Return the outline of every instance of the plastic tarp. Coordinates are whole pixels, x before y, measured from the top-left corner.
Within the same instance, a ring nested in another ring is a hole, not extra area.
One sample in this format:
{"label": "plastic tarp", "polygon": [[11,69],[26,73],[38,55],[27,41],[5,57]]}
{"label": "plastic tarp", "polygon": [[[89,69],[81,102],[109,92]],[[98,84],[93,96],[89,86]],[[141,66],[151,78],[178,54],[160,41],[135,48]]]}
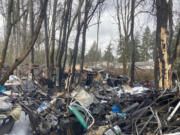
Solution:
{"label": "plastic tarp", "polygon": [[93,103],[94,99],[94,96],[90,94],[83,89],[78,89],[77,91],[73,91],[71,95],[71,96],[77,100],[78,101],[82,103],[84,107],[88,107],[89,106]]}
{"label": "plastic tarp", "polygon": [[12,76],[9,76],[9,80],[6,81],[4,85],[6,86],[11,85],[21,85],[21,79],[14,75],[10,75]]}
{"label": "plastic tarp", "polygon": [[30,128],[30,124],[29,117],[27,115],[26,116],[24,112],[21,112],[21,114],[20,119],[16,121],[14,126],[12,130],[8,135],[32,135],[32,129]]}
{"label": "plastic tarp", "polygon": [[0,100],[0,112],[4,112],[11,111],[12,107],[12,104],[6,101],[4,101]]}

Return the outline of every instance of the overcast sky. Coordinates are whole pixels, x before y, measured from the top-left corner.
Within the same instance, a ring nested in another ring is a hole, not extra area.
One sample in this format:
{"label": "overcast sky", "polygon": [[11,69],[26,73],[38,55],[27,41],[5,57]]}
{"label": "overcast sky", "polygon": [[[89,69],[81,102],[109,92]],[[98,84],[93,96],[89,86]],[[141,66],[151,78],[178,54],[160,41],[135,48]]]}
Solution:
{"label": "overcast sky", "polygon": [[[112,44],[113,43],[114,50],[116,50],[117,46],[118,34],[118,28],[116,22],[116,14],[113,0],[106,0],[103,9],[103,11],[101,15],[99,37],[99,47],[102,51],[103,52],[106,48],[107,46],[110,42],[110,40]],[[93,42],[97,40],[97,25],[92,25],[94,26],[89,27],[87,33],[87,43],[86,52],[88,51],[93,43]],[[139,17],[139,15],[136,19],[138,23],[138,27],[135,27],[136,32],[142,26],[144,26],[143,22],[144,23],[147,25],[152,22],[148,20],[143,17]],[[3,32],[3,20],[1,16],[0,17],[0,36],[2,40]],[[95,15],[90,24],[90,25],[93,24],[97,23],[97,14],[95,14]],[[74,44],[69,45],[72,47]],[[74,41],[73,39],[72,41]],[[142,23],[139,23],[140,22]],[[57,37],[58,39],[58,36]]]}
{"label": "overcast sky", "polygon": [[[103,51],[105,50],[110,42],[113,44],[114,52],[115,55],[117,49],[118,33],[118,28],[117,24],[115,6],[113,0],[106,0],[104,11],[102,12],[101,19],[100,29],[99,38],[99,48]],[[151,15],[139,14],[135,19],[135,32],[139,32],[141,34],[146,26],[149,26],[153,31],[155,28],[155,19],[153,19],[154,17],[149,16]],[[86,52],[88,51],[91,46],[93,42],[97,40],[97,25],[94,25],[88,29],[87,36],[87,48]],[[92,24],[96,23],[97,21],[97,17],[94,17],[94,18],[91,23]]]}
{"label": "overcast sky", "polygon": [[[102,51],[103,52],[106,48],[110,42],[113,43],[114,53],[115,55],[117,48],[118,34],[118,30],[116,18],[116,13],[113,0],[106,0],[104,9],[102,13],[100,23],[99,42],[99,47]],[[141,14],[135,17],[135,33],[138,32],[141,34],[142,34],[144,29],[147,25],[150,27],[151,31],[156,29],[156,24],[155,17],[145,14]],[[97,40],[97,25],[92,25],[94,26],[89,27],[87,33],[87,43],[86,52],[88,51],[93,43],[93,42]],[[2,40],[3,34],[3,20],[1,16],[0,17],[0,36]],[[175,4],[174,5],[175,9],[179,9],[180,5],[179,4],[180,2],[177,0],[173,0]],[[97,23],[97,15],[95,15],[95,16],[89,25]],[[73,46],[74,44],[70,45]],[[72,41],[74,41],[73,39]]]}

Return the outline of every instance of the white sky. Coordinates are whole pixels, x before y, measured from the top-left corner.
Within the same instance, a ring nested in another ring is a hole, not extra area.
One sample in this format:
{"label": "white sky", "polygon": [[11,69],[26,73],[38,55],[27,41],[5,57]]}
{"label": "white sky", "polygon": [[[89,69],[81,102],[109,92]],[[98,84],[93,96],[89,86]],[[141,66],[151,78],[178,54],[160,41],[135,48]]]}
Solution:
{"label": "white sky", "polygon": [[[101,19],[100,29],[99,38],[99,48],[104,52],[110,42],[113,44],[114,55],[116,54],[118,37],[118,28],[116,18],[116,13],[114,5],[114,3],[107,0],[105,4],[105,9],[102,14]],[[142,31],[147,25],[153,30],[156,28],[155,21],[152,16],[151,18],[149,15],[141,14],[135,18],[135,34],[137,31],[141,34],[144,32]],[[88,29],[87,36],[87,47],[86,52],[87,52],[93,43],[93,42],[97,40],[97,25],[94,25]],[[97,17],[95,16],[91,23],[92,24],[96,23],[97,21]]]}
{"label": "white sky", "polygon": [[[106,0],[105,6],[103,12],[101,16],[101,20],[99,36],[99,47],[102,51],[103,52],[106,48],[110,42],[113,43],[114,50],[114,54],[116,54],[117,47],[118,33],[118,29],[115,18],[116,14],[114,6],[113,0]],[[139,14],[135,19],[135,34],[137,31],[141,34],[143,33],[143,29],[148,25],[150,27],[151,31],[154,30],[155,30],[156,26],[155,19],[152,18],[155,18],[151,16],[146,14]],[[93,42],[97,40],[97,25],[90,26],[87,32],[87,41],[86,52],[88,51],[93,43]],[[4,38],[3,37],[3,20],[1,16],[0,17],[0,39]],[[175,4],[174,5],[175,8],[178,9],[179,5],[180,2],[177,0],[173,0]],[[97,23],[97,16],[95,16],[91,22],[90,25],[96,23]],[[72,46],[75,44],[72,44],[73,45],[69,45]],[[78,45],[81,46],[81,45],[82,44]],[[74,41],[73,39],[72,41]],[[71,42],[69,43],[71,44]]]}

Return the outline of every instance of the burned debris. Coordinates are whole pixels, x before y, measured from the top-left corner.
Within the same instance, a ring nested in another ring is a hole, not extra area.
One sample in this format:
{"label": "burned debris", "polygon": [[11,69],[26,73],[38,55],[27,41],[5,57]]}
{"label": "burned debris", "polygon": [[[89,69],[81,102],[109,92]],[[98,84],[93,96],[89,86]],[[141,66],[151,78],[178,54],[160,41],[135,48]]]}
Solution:
{"label": "burned debris", "polygon": [[180,55],[180,13],[179,11],[180,1],[176,0],[0,0],[0,112],[0,135],[180,135]]}
{"label": "burned debris", "polygon": [[[135,134],[139,135],[148,134],[163,134],[176,133],[180,132],[180,121],[179,111],[180,105],[179,100],[180,98],[179,89],[156,91],[148,81],[139,82],[132,87],[129,86],[129,82],[127,77],[119,77],[111,75],[105,75],[108,73],[96,71],[90,72],[84,72],[85,77],[81,85],[73,87],[68,91],[64,89],[58,90],[59,87],[49,88],[42,84],[42,77],[37,80],[32,80],[24,77],[21,79],[16,76],[11,76],[3,88],[1,85],[1,96],[0,100],[1,104],[1,123],[0,130],[2,135],[11,132],[13,126],[20,117],[22,110],[28,117],[30,124],[28,128],[30,128],[32,134],[40,135],[55,134],[68,135],[66,134],[79,135],[120,135]],[[113,86],[107,81],[110,80],[114,83]],[[101,77],[97,79],[98,73],[101,73]],[[91,76],[91,81],[89,81],[89,76]],[[115,80],[117,85],[114,85]],[[48,85],[48,82],[43,83]]]}

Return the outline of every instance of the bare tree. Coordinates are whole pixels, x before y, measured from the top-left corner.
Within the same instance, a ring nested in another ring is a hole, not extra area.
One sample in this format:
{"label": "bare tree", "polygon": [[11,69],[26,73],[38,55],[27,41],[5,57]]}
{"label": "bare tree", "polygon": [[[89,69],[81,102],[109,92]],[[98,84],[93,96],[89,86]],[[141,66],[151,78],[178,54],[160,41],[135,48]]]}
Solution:
{"label": "bare tree", "polygon": [[[27,49],[26,48],[27,40],[27,26],[28,12],[27,14],[23,16],[23,32],[22,36],[23,46],[23,50]],[[25,12],[25,8],[23,7],[25,7],[24,2],[24,0],[21,1],[22,7],[22,11]]]}
{"label": "bare tree", "polygon": [[132,59],[131,68],[131,85],[133,85],[134,81],[134,77],[135,63],[135,47],[134,32],[134,14],[135,10],[134,12],[135,8],[135,0],[131,0],[131,35],[132,49],[132,56],[131,61]]}
{"label": "bare tree", "polygon": [[157,21],[156,38],[156,48],[157,46],[156,55],[155,59],[156,57],[155,65],[154,70],[155,68],[155,75],[154,73],[155,79],[155,84],[157,88],[170,88],[171,86],[170,82],[168,81],[172,80],[169,78],[169,71],[171,67],[169,64],[168,59],[168,55],[167,51],[168,51],[167,41],[168,37],[167,32],[168,14],[168,4],[166,0],[158,0],[160,1],[156,1],[156,6],[157,14],[156,12],[157,17]]}
{"label": "bare tree", "polygon": [[83,29],[82,38],[82,44],[81,57],[80,72],[79,83],[81,80],[81,73],[83,72],[84,60],[85,51],[86,43],[86,33],[88,25],[87,23],[88,21],[88,17],[89,11],[91,7],[91,0],[86,0],[85,4],[85,8],[84,21]]}
{"label": "bare tree", "polygon": [[44,22],[45,36],[45,48],[46,60],[47,74],[48,78],[50,78],[50,72],[49,59],[49,41],[48,30],[47,17],[47,12],[45,16]]}
{"label": "bare tree", "polygon": [[[130,0],[124,0],[126,1],[121,0],[117,0],[117,13],[118,23],[119,31],[121,30],[121,32],[119,32],[120,37],[121,37],[123,31],[124,35],[123,33],[125,39],[124,40],[123,46],[121,46],[122,50],[123,50],[122,55],[123,71],[123,75],[127,75],[127,55],[128,45],[130,34],[130,20],[131,22],[130,13]],[[118,44],[121,44],[121,40],[119,40],[120,43]],[[122,26],[122,30],[121,28]]]}
{"label": "bare tree", "polygon": [[173,34],[174,33],[173,30],[173,13],[172,8],[173,10],[173,4],[172,0],[169,0],[168,6],[169,12],[169,36],[168,51],[168,56],[169,56],[168,60],[171,64],[171,50],[172,46]]}
{"label": "bare tree", "polygon": [[[27,49],[18,57],[14,63],[14,65],[13,63],[5,74],[0,81],[0,84],[3,85],[8,78],[10,74],[11,75],[13,73],[14,69],[16,69],[19,64],[21,64],[31,51],[34,46],[35,43],[38,37],[41,27],[43,21],[45,17],[45,14],[47,6],[48,0],[44,0],[40,13],[36,26],[34,32],[34,34],[31,40],[28,45]],[[9,0],[10,2],[11,4],[11,0]]]}
{"label": "bare tree", "polygon": [[[33,0],[30,0],[29,2],[29,6],[30,20],[29,18],[30,22],[30,37],[32,40],[32,38],[34,34],[34,10],[33,5],[34,7]],[[31,69],[32,79],[34,79],[34,68],[33,70],[34,62],[34,48],[33,46],[31,53]]]}
{"label": "bare tree", "polygon": [[58,19],[56,19],[57,5],[58,0],[54,0],[53,11],[52,24],[52,28],[51,41],[51,45],[50,60],[50,65],[51,75],[54,71],[54,59],[55,45],[55,39],[56,29],[55,31],[56,24],[56,20]]}
{"label": "bare tree", "polygon": [[62,62],[62,58],[64,53],[65,45],[66,47],[67,37],[67,33],[68,19],[70,13],[70,9],[72,2],[72,0],[65,1],[67,2],[65,9],[66,7],[63,23],[64,23],[63,28],[62,43],[60,48],[60,52],[57,53],[59,53],[58,56],[58,61],[59,75],[59,86],[61,83],[63,73],[61,64]]}
{"label": "bare tree", "polygon": [[[98,50],[99,40],[99,34],[100,26],[100,22],[102,10],[102,5],[98,5],[98,9],[97,18],[97,44],[96,48],[97,46],[96,50]],[[97,57],[99,56],[96,56],[96,66],[97,64],[97,59],[98,61]],[[96,55],[97,55],[97,54],[96,53]]]}
{"label": "bare tree", "polygon": [[72,72],[71,85],[74,81],[75,73],[76,68],[75,70],[76,63],[78,52],[79,38],[80,40],[81,28],[82,28],[81,25],[81,11],[82,5],[84,1],[85,0],[81,0],[79,1],[78,14],[77,31],[75,41],[73,53],[73,61]]}
{"label": "bare tree", "polygon": [[12,23],[11,18],[13,7],[13,0],[8,0],[7,16],[6,23],[6,30],[4,39],[4,43],[2,49],[0,63],[0,73],[1,75],[1,71],[3,67],[5,62],[6,54],[8,46],[11,33],[12,27],[13,26]]}
{"label": "bare tree", "polygon": [[177,57],[177,55],[178,51],[177,53],[178,48],[177,50],[178,46],[180,46],[180,28],[179,28],[176,41],[175,47],[173,51],[173,54],[171,60],[171,62],[173,65]]}

